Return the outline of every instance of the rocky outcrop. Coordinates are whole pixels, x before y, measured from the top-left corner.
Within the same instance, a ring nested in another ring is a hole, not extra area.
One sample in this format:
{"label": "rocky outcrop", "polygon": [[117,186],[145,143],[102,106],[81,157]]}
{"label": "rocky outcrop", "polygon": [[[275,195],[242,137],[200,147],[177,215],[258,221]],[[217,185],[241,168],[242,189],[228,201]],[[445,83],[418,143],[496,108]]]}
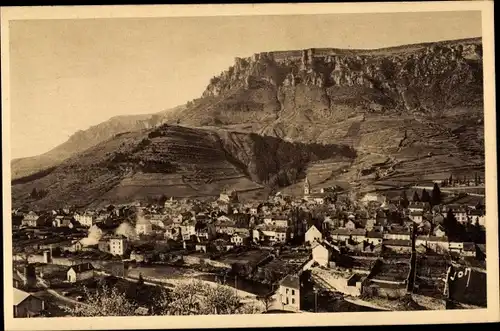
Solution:
{"label": "rocky outcrop", "polygon": [[[236,58],[233,66],[211,80],[204,93],[203,97],[218,97],[230,94],[236,89],[257,89],[266,86],[277,91],[279,100],[299,86],[313,86],[323,90],[328,99],[323,106],[354,102],[358,106],[365,109],[394,109],[400,111],[424,110],[437,111],[443,108],[467,104],[477,104],[482,102],[482,50],[480,38],[456,41],[405,46],[388,49],[365,51],[351,51],[332,49],[311,49],[299,51],[258,53],[248,58]],[[357,90],[351,97],[342,92],[345,87],[353,88]],[[364,100],[360,99],[359,95],[366,96]],[[381,107],[373,107],[374,103]]]}

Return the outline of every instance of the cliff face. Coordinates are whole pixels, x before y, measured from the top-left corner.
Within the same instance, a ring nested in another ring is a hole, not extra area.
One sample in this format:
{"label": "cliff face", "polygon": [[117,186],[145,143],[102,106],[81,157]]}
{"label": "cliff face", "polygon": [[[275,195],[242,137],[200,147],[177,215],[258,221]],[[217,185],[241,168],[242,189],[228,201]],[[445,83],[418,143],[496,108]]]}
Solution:
{"label": "cliff face", "polygon": [[[258,53],[249,58],[236,58],[233,66],[212,79],[203,94],[204,98],[227,97],[242,89],[258,91],[264,89],[274,93],[279,106],[273,105],[276,112],[284,112],[306,107],[324,114],[333,113],[336,105],[347,105],[367,111],[439,111],[444,108],[482,103],[482,48],[480,39],[406,46],[396,48],[370,51],[349,51],[333,49],[313,49],[298,51]],[[261,110],[258,106],[249,104],[243,100],[240,105],[246,104],[246,109]]]}

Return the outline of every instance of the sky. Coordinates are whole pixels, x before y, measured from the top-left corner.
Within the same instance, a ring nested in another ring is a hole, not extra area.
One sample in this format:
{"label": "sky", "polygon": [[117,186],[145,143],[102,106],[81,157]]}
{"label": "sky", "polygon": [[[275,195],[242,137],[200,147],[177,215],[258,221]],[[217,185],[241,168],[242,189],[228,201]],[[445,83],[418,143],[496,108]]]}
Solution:
{"label": "sky", "polygon": [[457,12],[366,14],[335,14],[288,16],[180,17],[150,18],[119,18],[52,20],[29,20],[11,21],[9,25],[11,110],[11,138],[12,158],[42,154],[62,143],[78,130],[84,130],[118,115],[149,114],[175,107],[200,96],[211,78],[231,66],[235,57],[246,57],[258,52],[323,47],[369,49],[415,43],[475,37],[481,36],[481,12]]}

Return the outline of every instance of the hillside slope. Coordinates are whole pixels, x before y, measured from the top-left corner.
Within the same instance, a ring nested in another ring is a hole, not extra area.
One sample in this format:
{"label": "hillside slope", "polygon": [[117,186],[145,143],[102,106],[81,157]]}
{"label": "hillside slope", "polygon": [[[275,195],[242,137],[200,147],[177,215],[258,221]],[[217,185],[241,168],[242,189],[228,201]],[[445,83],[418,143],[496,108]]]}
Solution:
{"label": "hillside slope", "polygon": [[[451,174],[461,176],[473,170],[484,171],[483,74],[481,38],[476,38],[369,50],[314,49],[280,52],[261,52],[248,58],[236,58],[233,66],[210,80],[203,95],[182,107],[150,117],[120,121],[117,125],[106,122],[95,128],[76,135],[55,150],[56,157],[43,156],[24,167],[19,160],[12,163],[13,173],[23,175],[48,167],[47,171],[16,181],[13,190],[14,198],[24,203],[28,201],[28,193],[35,187],[48,188],[51,193],[36,205],[68,202],[83,205],[96,201],[127,201],[154,194],[165,194],[173,196],[209,196],[217,194],[226,186],[250,192],[288,186],[285,192],[300,193],[301,180],[306,172],[315,188],[333,185],[339,182],[364,189],[399,187],[416,182],[447,178]],[[112,138],[117,132],[129,132],[120,136]],[[170,124],[159,129],[162,123]]]}
{"label": "hillside slope", "polygon": [[182,110],[185,106],[180,106],[175,108],[162,111],[156,114],[117,116],[110,119],[97,125],[93,126],[86,130],[81,130],[72,135],[66,142],[43,154],[37,156],[15,159],[11,163],[12,179],[16,179],[31,175],[42,170],[56,166],[68,158],[112,137],[117,134],[125,132],[133,132],[153,128],[163,123],[170,112],[177,112]]}
{"label": "hillside slope", "polygon": [[[305,169],[308,163],[325,158],[335,159],[339,162],[347,162],[355,157],[356,153],[349,147],[334,145],[312,145],[284,142],[278,138],[261,136],[254,134],[197,129],[178,126],[164,125],[157,128],[145,131],[120,134],[66,160],[45,176],[28,182],[13,185],[12,190],[14,206],[26,204],[36,208],[53,208],[68,205],[84,206],[126,203],[164,195],[169,196],[199,198],[216,196],[225,188],[236,190],[251,197],[266,193],[269,189],[294,183],[302,174],[301,169]],[[39,191],[44,189],[48,194],[39,200],[31,199],[30,194],[34,188]]]}

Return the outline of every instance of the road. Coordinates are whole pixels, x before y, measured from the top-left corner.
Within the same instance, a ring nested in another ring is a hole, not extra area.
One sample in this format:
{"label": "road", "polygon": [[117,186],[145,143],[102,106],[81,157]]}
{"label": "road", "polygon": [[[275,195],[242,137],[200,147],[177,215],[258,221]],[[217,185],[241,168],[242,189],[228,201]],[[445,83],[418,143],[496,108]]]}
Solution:
{"label": "road", "polygon": [[[440,191],[446,193],[457,193],[457,191],[468,189],[484,189],[484,186],[466,186],[466,187],[446,188],[440,188]],[[417,189],[421,189],[432,190],[434,186],[420,186],[415,186],[411,187]],[[485,197],[485,194],[469,193],[466,194],[470,196]]]}

